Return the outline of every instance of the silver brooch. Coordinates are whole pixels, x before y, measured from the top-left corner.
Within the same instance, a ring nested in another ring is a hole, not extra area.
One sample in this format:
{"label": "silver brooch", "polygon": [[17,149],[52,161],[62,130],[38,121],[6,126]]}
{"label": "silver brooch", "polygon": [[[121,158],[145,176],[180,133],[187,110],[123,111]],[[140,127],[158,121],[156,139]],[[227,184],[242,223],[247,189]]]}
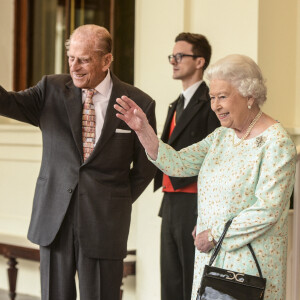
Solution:
{"label": "silver brooch", "polygon": [[266,139],[266,138],[262,136],[258,136],[260,137],[257,137],[255,141],[256,145],[256,147],[260,147],[265,143]]}

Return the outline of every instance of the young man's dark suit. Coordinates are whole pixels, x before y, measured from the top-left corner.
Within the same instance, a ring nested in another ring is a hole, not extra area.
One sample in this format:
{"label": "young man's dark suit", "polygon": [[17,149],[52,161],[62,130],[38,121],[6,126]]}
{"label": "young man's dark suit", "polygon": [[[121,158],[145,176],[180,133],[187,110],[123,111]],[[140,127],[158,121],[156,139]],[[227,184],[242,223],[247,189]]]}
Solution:
{"label": "young man's dark suit", "polygon": [[[197,193],[172,193],[166,192],[164,195],[159,214],[162,218],[161,239],[161,272],[162,300],[181,300],[190,298],[193,278],[194,258],[195,249],[192,236],[192,230],[196,224],[197,214]],[[187,104],[169,139],[170,126],[179,98],[170,104],[166,120],[161,139],[173,147],[174,149],[179,150],[203,139],[216,128],[221,126],[215,114],[210,107],[210,100],[208,87],[203,81]],[[170,177],[172,185],[175,190],[185,187],[197,181],[197,176],[192,177],[180,178]],[[154,181],[154,191],[162,186],[162,180],[163,176],[162,172],[158,169]]]}
{"label": "young man's dark suit", "polygon": [[[101,135],[90,157],[84,163],[83,158],[82,133],[82,92],[80,88],[75,87],[70,75],[56,75],[46,76],[34,87],[21,92],[7,92],[0,86],[0,114],[4,116],[40,127],[43,139],[43,154],[40,172],[37,181],[29,230],[28,237],[32,242],[40,245],[45,249],[56,241],[57,235],[62,235],[67,225],[66,219],[71,219],[71,223],[75,223],[75,234],[84,255],[90,258],[113,261],[118,260],[122,261],[126,254],[127,240],[129,229],[132,203],[139,197],[154,176],[156,170],[152,163],[146,158],[145,152],[136,135],[125,123],[116,117],[114,106],[117,97],[126,95],[135,101],[147,115],[150,124],[156,128],[155,113],[155,102],[146,94],[140,90],[119,80],[115,75],[111,74],[113,86]],[[62,285],[67,285],[63,272],[58,272],[54,276],[61,277]],[[111,281],[117,281],[116,286],[121,282],[122,270]],[[117,297],[109,294],[109,287],[105,287],[108,293],[103,299],[115,299]],[[65,242],[67,238],[63,235],[60,239]],[[91,278],[82,278],[88,282]]]}

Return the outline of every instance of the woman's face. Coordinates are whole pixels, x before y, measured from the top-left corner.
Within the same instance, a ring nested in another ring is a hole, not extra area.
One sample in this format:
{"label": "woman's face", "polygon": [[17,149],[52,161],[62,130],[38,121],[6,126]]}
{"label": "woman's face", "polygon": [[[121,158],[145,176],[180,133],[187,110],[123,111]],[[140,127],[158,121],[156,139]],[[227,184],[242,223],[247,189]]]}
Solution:
{"label": "woman's face", "polygon": [[251,113],[247,106],[253,104],[253,98],[245,97],[242,96],[237,89],[228,82],[223,80],[214,79],[210,83],[210,88],[211,108],[216,114],[222,126],[233,129],[239,132],[244,131],[249,125],[249,120],[251,116]]}

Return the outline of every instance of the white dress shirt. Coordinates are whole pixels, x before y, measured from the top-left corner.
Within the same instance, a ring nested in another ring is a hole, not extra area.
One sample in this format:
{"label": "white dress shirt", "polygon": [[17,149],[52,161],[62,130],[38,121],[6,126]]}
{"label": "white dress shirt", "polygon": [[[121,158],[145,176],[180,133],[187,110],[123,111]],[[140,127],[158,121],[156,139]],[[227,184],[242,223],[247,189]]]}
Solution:
{"label": "white dress shirt", "polygon": [[[101,135],[102,130],[107,109],[108,103],[111,95],[113,84],[111,78],[109,70],[106,76],[102,82],[95,88],[96,92],[93,97],[93,101],[95,109],[96,121],[96,132],[95,145],[99,139]],[[86,93],[84,89],[82,91],[82,103],[84,103],[86,97]]]}
{"label": "white dress shirt", "polygon": [[184,109],[185,109],[189,102],[192,97],[202,82],[204,80],[201,80],[197,82],[192,85],[186,89],[187,90],[182,91],[182,93],[184,97]]}

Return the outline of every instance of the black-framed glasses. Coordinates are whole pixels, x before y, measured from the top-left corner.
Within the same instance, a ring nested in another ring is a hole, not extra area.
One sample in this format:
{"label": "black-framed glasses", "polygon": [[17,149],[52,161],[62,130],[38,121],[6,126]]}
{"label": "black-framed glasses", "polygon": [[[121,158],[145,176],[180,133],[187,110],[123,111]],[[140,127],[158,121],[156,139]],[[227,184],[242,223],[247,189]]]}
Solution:
{"label": "black-framed glasses", "polygon": [[183,57],[191,57],[195,58],[198,57],[202,57],[198,55],[185,54],[181,53],[178,53],[174,55],[169,55],[168,57],[170,64],[172,61],[172,59],[174,59],[176,63],[180,63]]}

